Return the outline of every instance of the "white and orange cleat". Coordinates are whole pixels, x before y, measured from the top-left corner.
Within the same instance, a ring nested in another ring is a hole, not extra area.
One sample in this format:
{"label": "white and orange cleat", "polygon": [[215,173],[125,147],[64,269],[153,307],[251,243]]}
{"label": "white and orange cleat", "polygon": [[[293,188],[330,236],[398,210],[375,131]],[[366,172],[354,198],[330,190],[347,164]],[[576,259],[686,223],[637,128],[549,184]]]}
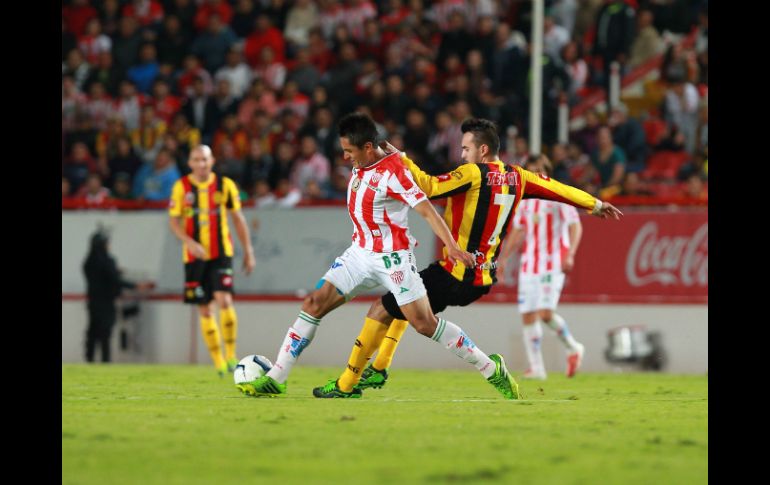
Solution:
{"label": "white and orange cleat", "polygon": [[577,343],[577,349],[575,352],[568,354],[567,359],[567,363],[566,376],[569,378],[573,377],[576,373],[582,362],[583,357],[584,353],[584,347],[581,343]]}

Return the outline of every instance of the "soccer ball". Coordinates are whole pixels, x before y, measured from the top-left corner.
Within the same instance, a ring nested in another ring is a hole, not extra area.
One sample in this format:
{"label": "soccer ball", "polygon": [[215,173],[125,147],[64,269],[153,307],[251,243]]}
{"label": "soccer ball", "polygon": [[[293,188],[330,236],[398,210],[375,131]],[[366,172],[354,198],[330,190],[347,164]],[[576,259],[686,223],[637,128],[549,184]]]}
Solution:
{"label": "soccer ball", "polygon": [[242,358],[235,368],[234,373],[234,381],[236,385],[253,381],[266,374],[272,367],[272,362],[267,358],[261,355],[256,355],[252,354]]}

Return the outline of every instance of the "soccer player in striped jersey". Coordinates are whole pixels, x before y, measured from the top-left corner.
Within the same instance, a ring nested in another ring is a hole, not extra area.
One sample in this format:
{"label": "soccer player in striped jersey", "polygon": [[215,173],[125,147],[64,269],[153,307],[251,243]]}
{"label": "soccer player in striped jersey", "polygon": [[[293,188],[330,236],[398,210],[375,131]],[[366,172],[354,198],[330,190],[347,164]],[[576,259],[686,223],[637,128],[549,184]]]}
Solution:
{"label": "soccer player in striped jersey", "polygon": [[[226,214],[231,213],[237,235],[244,249],[243,270],[248,275],[255,267],[255,258],[250,239],[248,226],[242,213],[238,189],[231,179],[214,174],[212,170],[215,160],[209,147],[205,145],[199,145],[190,152],[188,163],[193,172],[174,183],[169,203],[170,229],[183,244],[183,257],[185,272],[184,303],[198,305],[201,330],[213,362],[220,376],[233,371],[238,362],[236,354],[237,316],[232,303],[233,281],[232,259],[233,255],[233,244]],[[225,352],[223,357],[220,342],[220,334],[212,307],[212,300],[216,300],[219,309]]]}
{"label": "soccer player in striped jersey", "polygon": [[[352,113],[340,119],[338,129],[345,160],[352,160],[354,168],[347,190],[347,206],[354,228],[351,246],[335,260],[314,291],[304,300],[301,312],[288,330],[273,367],[263,376],[250,383],[237,385],[240,390],[255,397],[285,394],[287,377],[302,351],[310,344],[324,316],[355,296],[359,291],[381,285],[392,291],[397,306],[419,333],[429,337],[466,362],[472,365],[507,399],[518,399],[518,387],[506,368],[503,358],[498,354],[488,355],[478,348],[458,325],[435,316],[431,310],[425,287],[417,271],[413,248],[415,242],[408,230],[408,211],[411,207],[426,219],[432,230],[445,244],[446,259],[452,263],[471,267],[475,265],[473,255],[460,249],[447,226],[402,163],[398,153],[387,154],[377,143],[377,129],[372,119],[362,113]],[[356,388],[342,392],[334,381],[314,391],[314,395],[322,397],[359,398],[362,392]]]}
{"label": "soccer player in striped jersey", "polygon": [[[571,335],[565,319],[555,312],[565,280],[565,274],[572,270],[576,253],[582,236],[582,226],[576,209],[568,205],[545,200],[530,199],[523,201],[513,220],[513,231],[502,246],[499,269],[504,272],[504,262],[521,247],[521,257],[518,282],[518,302],[523,324],[523,337],[529,366],[523,375],[524,378],[545,380],[547,376],[541,350],[542,332],[541,321],[555,332],[567,351],[566,377],[573,377],[580,365],[584,354],[584,346]],[[545,155],[531,155],[525,167],[530,171],[550,175],[552,171],[551,163]]]}
{"label": "soccer player in striped jersey", "polygon": [[[482,119],[468,119],[462,125],[462,157],[465,163],[452,172],[437,176],[428,175],[402,153],[402,159],[420,188],[432,199],[446,197],[447,201],[444,218],[460,248],[474,254],[476,265],[471,267],[449,260],[446,256],[421,271],[433,312],[437,314],[450,305],[465,306],[487,294],[497,279],[497,258],[512,217],[521,200],[535,197],[563,202],[591,211],[595,216],[619,218],[622,213],[609,203],[602,202],[585,192],[515,166],[504,164],[498,157],[500,142],[494,122]],[[386,294],[372,305],[351,353],[347,367],[337,381],[342,392],[352,389],[380,388],[388,378],[387,371],[398,343],[406,328],[403,314],[393,303],[393,294]],[[377,358],[364,368],[376,350]]]}

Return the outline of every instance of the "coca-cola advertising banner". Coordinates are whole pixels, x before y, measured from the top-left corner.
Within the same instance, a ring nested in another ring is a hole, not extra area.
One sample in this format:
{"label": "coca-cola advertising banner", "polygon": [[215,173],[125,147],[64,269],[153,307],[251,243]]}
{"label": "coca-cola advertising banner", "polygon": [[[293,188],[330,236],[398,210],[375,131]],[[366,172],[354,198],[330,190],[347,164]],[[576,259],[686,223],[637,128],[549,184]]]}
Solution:
{"label": "coca-cola advertising banner", "polygon": [[[572,272],[568,274],[561,298],[562,302],[670,303],[708,303],[708,210],[673,212],[652,211],[636,212],[628,210],[620,221],[599,219],[588,215],[581,216],[583,234]],[[516,273],[519,267],[511,265],[511,272],[507,277],[507,284],[497,284],[487,299],[502,301],[517,301]]]}

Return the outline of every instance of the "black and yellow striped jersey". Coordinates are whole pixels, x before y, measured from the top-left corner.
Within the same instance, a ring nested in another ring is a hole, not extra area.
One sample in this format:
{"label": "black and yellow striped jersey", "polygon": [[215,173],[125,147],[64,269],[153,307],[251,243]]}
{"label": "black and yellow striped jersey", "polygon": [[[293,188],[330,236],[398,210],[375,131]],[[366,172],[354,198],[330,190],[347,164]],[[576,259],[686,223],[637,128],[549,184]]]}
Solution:
{"label": "black and yellow striped jersey", "polygon": [[[174,217],[182,217],[186,234],[202,245],[206,251],[205,260],[212,260],[224,256],[233,257],[233,247],[232,238],[226,215],[226,210],[237,211],[241,209],[239,194],[236,184],[230,179],[212,173],[208,181],[201,183],[195,181],[191,175],[184,176],[175,183],[169,203],[169,216]],[[183,260],[186,264],[196,259],[186,246],[183,249]]]}
{"label": "black and yellow striped jersey", "polygon": [[468,268],[461,262],[454,263],[446,257],[447,253],[445,247],[440,265],[459,281],[476,286],[487,286],[496,283],[497,258],[503,239],[509,230],[513,215],[520,201],[525,198],[540,198],[562,202],[581,208],[592,210],[596,202],[595,198],[586,192],[516,166],[508,165],[499,160],[487,163],[466,163],[451,172],[437,176],[432,176],[424,172],[410,159],[402,154],[402,160],[409,170],[417,184],[431,199],[448,198],[444,216],[445,221],[460,248],[473,254],[476,259],[476,268]]}

